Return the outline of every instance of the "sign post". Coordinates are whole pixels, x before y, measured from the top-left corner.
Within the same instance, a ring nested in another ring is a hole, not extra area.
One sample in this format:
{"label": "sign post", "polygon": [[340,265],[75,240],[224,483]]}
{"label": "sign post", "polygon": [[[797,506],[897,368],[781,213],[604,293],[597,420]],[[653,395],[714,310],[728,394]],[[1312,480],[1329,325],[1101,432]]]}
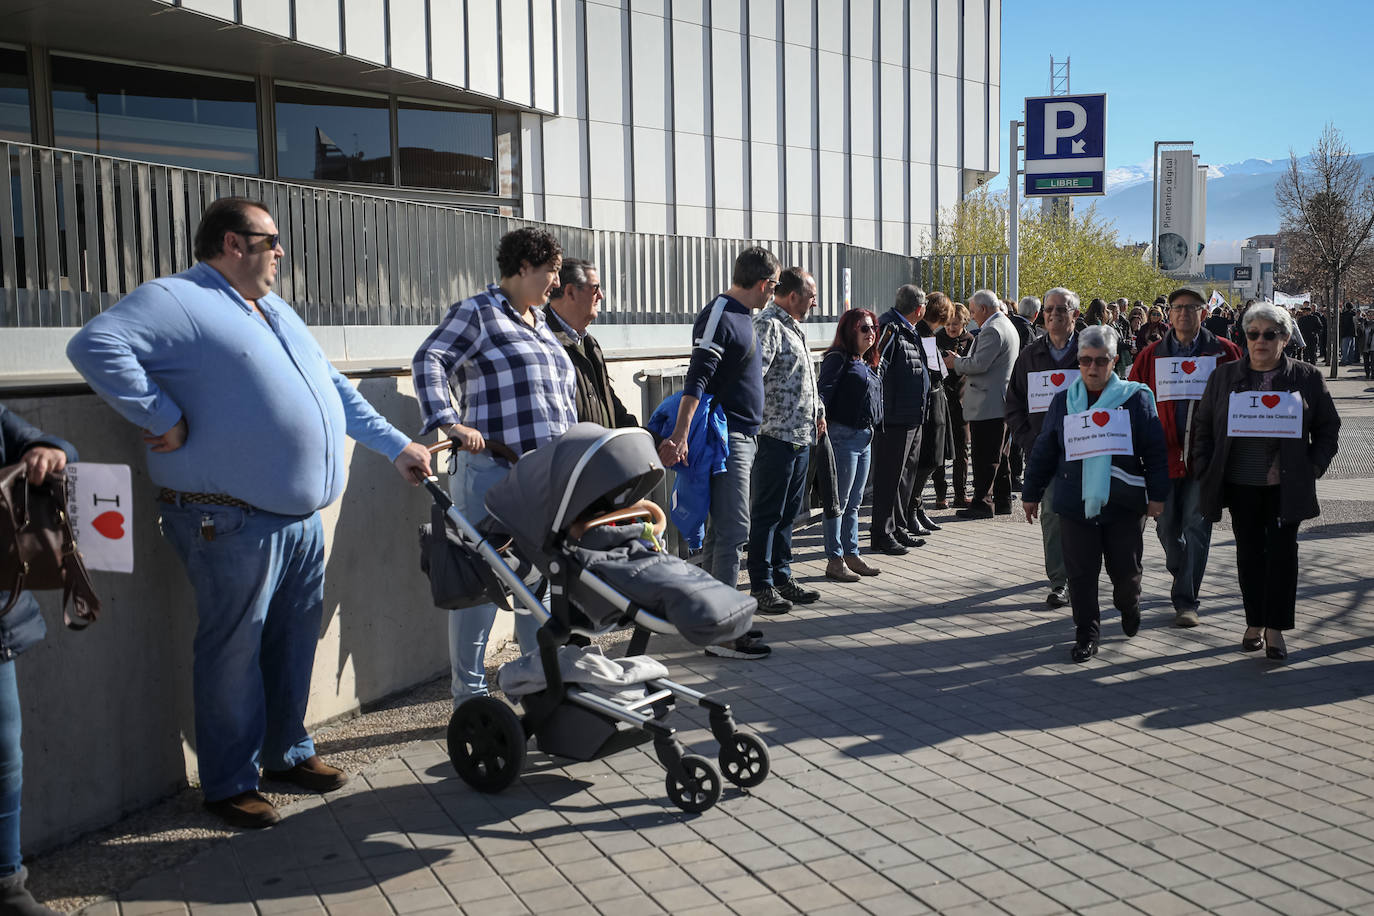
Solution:
{"label": "sign post", "polygon": [[1102,196],[1105,192],[1106,157],[1105,150],[1106,93],[1027,98],[1025,111],[1026,125],[1024,195],[1028,197]]}
{"label": "sign post", "polygon": [[1009,160],[1011,170],[1008,184],[1009,196],[1009,224],[1008,297],[1013,302],[1019,302],[1019,210],[1020,202],[1018,194],[1021,171],[1020,166],[1020,132],[1024,122],[1013,120],[1009,124]]}

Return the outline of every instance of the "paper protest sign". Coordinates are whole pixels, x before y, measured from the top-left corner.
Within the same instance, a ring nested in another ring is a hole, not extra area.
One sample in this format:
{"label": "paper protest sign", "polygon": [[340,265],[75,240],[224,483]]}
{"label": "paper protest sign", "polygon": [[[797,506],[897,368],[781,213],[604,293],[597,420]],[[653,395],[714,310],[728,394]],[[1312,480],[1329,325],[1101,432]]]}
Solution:
{"label": "paper protest sign", "polygon": [[1067,460],[1079,460],[1098,455],[1129,455],[1134,453],[1129,411],[1123,408],[1109,409],[1094,409],[1066,416],[1064,426],[1065,456]]}
{"label": "paper protest sign", "polygon": [[1080,374],[1079,369],[1056,369],[1044,371],[1027,373],[1027,393],[1028,409],[1030,413],[1041,413],[1047,411],[1055,394],[1067,388]]}
{"label": "paper protest sign", "polygon": [[1201,398],[1208,379],[1216,367],[1217,356],[1200,356],[1196,357],[1159,357],[1155,359],[1156,396],[1158,401],[1197,400]]}
{"label": "paper protest sign", "polygon": [[936,340],[932,337],[922,337],[921,339],[928,370],[933,374],[943,376],[947,370],[936,344]]}
{"label": "paper protest sign", "polygon": [[1230,394],[1227,433],[1230,437],[1247,437],[1302,438],[1303,403],[1300,394],[1289,392],[1234,392]]}
{"label": "paper protest sign", "polygon": [[134,569],[132,494],[130,469],[128,465],[76,462],[67,465],[66,474],[68,485],[68,512],[77,544],[87,569],[129,573]]}

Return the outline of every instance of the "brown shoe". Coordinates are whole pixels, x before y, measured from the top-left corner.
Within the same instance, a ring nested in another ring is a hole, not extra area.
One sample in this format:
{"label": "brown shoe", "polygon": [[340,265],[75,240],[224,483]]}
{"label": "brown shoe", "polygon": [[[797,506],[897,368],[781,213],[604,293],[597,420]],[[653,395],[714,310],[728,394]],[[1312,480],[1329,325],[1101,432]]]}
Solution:
{"label": "brown shoe", "polygon": [[833,557],[828,559],[824,575],[828,578],[836,581],[849,583],[859,581],[860,576],[849,570],[842,558]]}
{"label": "brown shoe", "polygon": [[945,510],[950,508],[949,500],[942,498],[936,500],[935,505],[935,509],[940,510]]}
{"label": "brown shoe", "polygon": [[876,576],[880,573],[879,569],[868,564],[859,555],[849,555],[844,557],[844,562],[849,569],[861,576]]}
{"label": "brown shoe", "polygon": [[313,755],[287,771],[263,770],[263,776],[272,780],[288,782],[310,791],[323,793],[337,790],[347,783],[349,777],[343,771],[327,764],[317,755]]}
{"label": "brown shoe", "polygon": [[952,506],[956,508],[965,508],[970,506],[970,502],[967,496],[962,495],[954,498]]}
{"label": "brown shoe", "polygon": [[262,794],[255,790],[250,790],[228,798],[214,801],[205,801],[204,807],[231,826],[246,829],[260,829],[270,827],[278,823],[281,819],[279,812]]}

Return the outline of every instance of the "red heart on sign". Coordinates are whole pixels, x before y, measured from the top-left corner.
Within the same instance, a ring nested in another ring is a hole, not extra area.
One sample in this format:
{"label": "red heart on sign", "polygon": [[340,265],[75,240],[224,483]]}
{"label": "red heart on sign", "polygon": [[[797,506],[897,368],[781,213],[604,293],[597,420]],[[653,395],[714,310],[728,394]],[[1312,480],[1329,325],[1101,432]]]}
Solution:
{"label": "red heart on sign", "polygon": [[1093,414],[1092,419],[1094,423],[1100,427],[1105,426],[1110,420],[1110,413],[1106,411],[1098,411]]}
{"label": "red heart on sign", "polygon": [[120,512],[108,511],[94,518],[91,524],[96,531],[105,537],[114,540],[123,538],[125,534],[124,525],[124,517]]}
{"label": "red heart on sign", "polygon": [[1191,374],[1197,369],[1196,363],[1192,361],[1184,361],[1179,365],[1186,374]]}
{"label": "red heart on sign", "polygon": [[1057,387],[1063,384],[1066,376],[1061,372],[1055,372],[1050,377],[1052,384]]}
{"label": "red heart on sign", "polygon": [[1267,408],[1275,408],[1280,402],[1280,398],[1278,394],[1263,395],[1260,400]]}

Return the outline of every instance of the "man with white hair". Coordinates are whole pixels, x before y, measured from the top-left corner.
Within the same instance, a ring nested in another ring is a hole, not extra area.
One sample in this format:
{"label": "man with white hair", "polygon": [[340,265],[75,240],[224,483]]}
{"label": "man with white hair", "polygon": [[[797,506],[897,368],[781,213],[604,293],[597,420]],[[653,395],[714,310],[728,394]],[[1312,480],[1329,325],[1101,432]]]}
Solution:
{"label": "man with white hair", "polygon": [[[1029,456],[1042,429],[1053,396],[1079,377],[1078,359],[1078,335],[1074,332],[1080,301],[1076,293],[1063,287],[1055,287],[1045,294],[1043,307],[1046,336],[1034,341],[1020,353],[1014,365],[1005,400],[1005,416],[1011,440]],[[1045,602],[1050,607],[1062,607],[1068,602],[1067,577],[1062,547],[1060,518],[1054,508],[1053,494],[1055,483],[1051,480],[1042,499],[1040,518],[1046,575],[1051,587]]]}
{"label": "man with white hair", "polygon": [[961,358],[951,350],[944,354],[945,365],[967,379],[963,410],[971,432],[971,457],[974,481],[972,505],[955,513],[958,517],[968,519],[990,518],[995,514],[1011,514],[1011,485],[1008,460],[1008,442],[1004,411],[1004,397],[1014,362],[1020,350],[1019,339],[1009,319],[999,311],[1000,302],[995,292],[983,288],[969,298],[969,310],[980,329],[969,355]]}

